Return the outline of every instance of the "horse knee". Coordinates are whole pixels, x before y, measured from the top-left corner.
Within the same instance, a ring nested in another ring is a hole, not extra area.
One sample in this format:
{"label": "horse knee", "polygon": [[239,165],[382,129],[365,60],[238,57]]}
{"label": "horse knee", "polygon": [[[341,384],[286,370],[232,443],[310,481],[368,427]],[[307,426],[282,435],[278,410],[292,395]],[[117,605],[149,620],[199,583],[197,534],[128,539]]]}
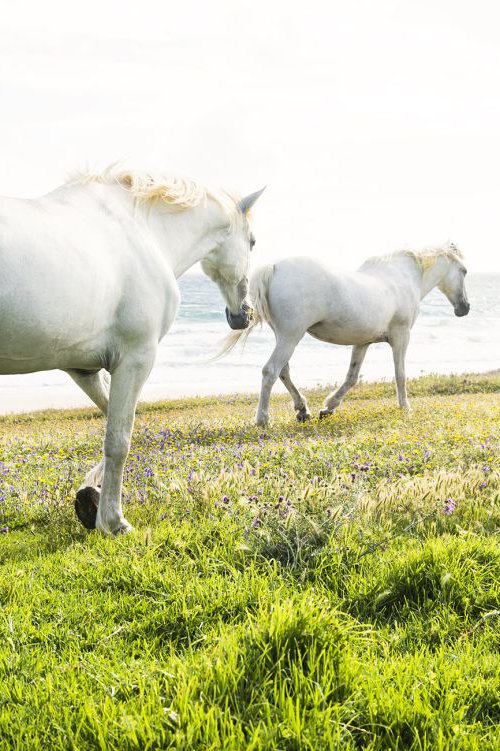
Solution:
{"label": "horse knee", "polygon": [[128,435],[123,433],[113,433],[105,437],[104,448],[105,458],[108,459],[117,461],[124,460],[128,454],[130,446],[130,439]]}
{"label": "horse knee", "polygon": [[262,370],[262,377],[265,383],[274,383],[278,376],[278,372],[277,372],[275,367],[271,364],[267,363]]}

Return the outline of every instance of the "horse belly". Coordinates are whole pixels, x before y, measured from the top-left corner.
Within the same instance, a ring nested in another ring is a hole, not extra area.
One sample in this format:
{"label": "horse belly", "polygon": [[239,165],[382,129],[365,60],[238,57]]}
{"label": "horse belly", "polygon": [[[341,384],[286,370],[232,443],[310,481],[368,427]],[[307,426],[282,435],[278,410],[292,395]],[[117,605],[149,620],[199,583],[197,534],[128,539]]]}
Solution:
{"label": "horse belly", "polygon": [[53,295],[47,294],[47,290],[38,295],[34,289],[21,291],[20,284],[15,293],[6,294],[0,297],[0,374],[26,373],[59,368],[99,369],[102,365],[102,355],[106,348],[106,327],[98,322],[95,307],[91,304],[83,305],[76,288],[73,295],[57,294],[58,290],[53,287]]}
{"label": "horse belly", "polygon": [[20,375],[44,371],[60,369],[60,370],[75,369],[85,371],[92,372],[102,369],[98,358],[91,359],[87,357],[70,358],[70,362],[64,364],[63,359],[57,362],[46,356],[22,359],[18,357],[14,358],[5,358],[0,356],[0,375]]}
{"label": "horse belly", "polygon": [[91,371],[100,369],[105,365],[107,348],[98,342],[66,339],[42,335],[34,337],[32,331],[27,334],[21,330],[13,337],[11,331],[5,333],[0,326],[0,374],[7,375],[30,373],[45,370],[74,368]]}
{"label": "horse belly", "polygon": [[379,328],[371,326],[350,327],[342,326],[326,321],[322,321],[308,329],[308,333],[315,338],[325,342],[340,345],[362,345],[379,341],[387,341],[387,336],[382,327]]}
{"label": "horse belly", "polygon": [[342,345],[362,345],[387,340],[387,333],[388,325],[392,315],[392,308],[387,305],[374,305],[367,295],[363,302],[362,297],[359,304],[353,305],[348,299],[341,303],[340,298],[330,305],[330,309],[323,319],[311,327],[308,331],[314,337],[330,343]]}

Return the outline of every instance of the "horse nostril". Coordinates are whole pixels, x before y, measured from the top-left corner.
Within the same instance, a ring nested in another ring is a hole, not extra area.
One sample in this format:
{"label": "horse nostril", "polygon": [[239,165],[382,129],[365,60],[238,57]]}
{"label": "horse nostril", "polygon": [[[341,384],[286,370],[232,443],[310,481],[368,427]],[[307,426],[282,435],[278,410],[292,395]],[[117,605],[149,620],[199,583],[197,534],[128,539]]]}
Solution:
{"label": "horse nostril", "polygon": [[461,317],[466,315],[469,313],[470,309],[470,304],[468,303],[465,303],[458,305],[456,309],[455,310],[455,314],[457,317]]}
{"label": "horse nostril", "polygon": [[227,321],[230,327],[234,330],[240,330],[244,329],[248,327],[250,322],[250,318],[248,312],[248,307],[244,304],[238,314],[232,314],[230,310],[226,306],[226,315]]}

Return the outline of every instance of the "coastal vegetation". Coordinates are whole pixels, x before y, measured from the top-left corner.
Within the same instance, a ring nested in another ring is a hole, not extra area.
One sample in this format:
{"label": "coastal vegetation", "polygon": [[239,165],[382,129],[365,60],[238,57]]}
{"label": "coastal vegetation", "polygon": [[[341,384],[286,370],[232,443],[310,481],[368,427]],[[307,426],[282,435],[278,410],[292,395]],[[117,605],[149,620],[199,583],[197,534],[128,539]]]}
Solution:
{"label": "coastal vegetation", "polygon": [[[135,531],[113,539],[81,528],[74,514],[73,497],[87,470],[100,459],[104,421],[95,410],[52,411],[0,417],[0,749],[100,749],[311,750],[331,749],[492,751],[500,747],[500,373],[480,375],[430,376],[408,382],[413,411],[406,415],[396,407],[392,383],[361,384],[329,419],[296,423],[288,395],[274,397],[269,428],[253,426],[256,396],[236,395],[140,405],[125,477],[124,510]],[[307,392],[315,416],[327,390]]]}

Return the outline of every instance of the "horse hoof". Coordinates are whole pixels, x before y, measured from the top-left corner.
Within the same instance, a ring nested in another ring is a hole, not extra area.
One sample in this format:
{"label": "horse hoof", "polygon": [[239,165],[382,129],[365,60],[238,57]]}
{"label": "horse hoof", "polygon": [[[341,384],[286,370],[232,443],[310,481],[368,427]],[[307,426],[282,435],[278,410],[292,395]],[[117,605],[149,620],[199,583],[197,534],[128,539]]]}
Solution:
{"label": "horse hoof", "polygon": [[305,422],[311,419],[311,415],[309,411],[304,408],[301,408],[301,409],[297,411],[296,416],[298,421],[301,422]]}
{"label": "horse hoof", "polygon": [[95,488],[88,486],[77,491],[75,502],[75,511],[81,523],[88,529],[96,529],[96,520],[100,494]]}
{"label": "horse hoof", "polygon": [[128,534],[134,528],[128,522],[124,521],[118,528],[113,531],[113,536],[118,536]]}
{"label": "horse hoof", "polygon": [[321,420],[329,416],[334,412],[331,411],[326,409],[322,409],[319,413],[319,419]]}

